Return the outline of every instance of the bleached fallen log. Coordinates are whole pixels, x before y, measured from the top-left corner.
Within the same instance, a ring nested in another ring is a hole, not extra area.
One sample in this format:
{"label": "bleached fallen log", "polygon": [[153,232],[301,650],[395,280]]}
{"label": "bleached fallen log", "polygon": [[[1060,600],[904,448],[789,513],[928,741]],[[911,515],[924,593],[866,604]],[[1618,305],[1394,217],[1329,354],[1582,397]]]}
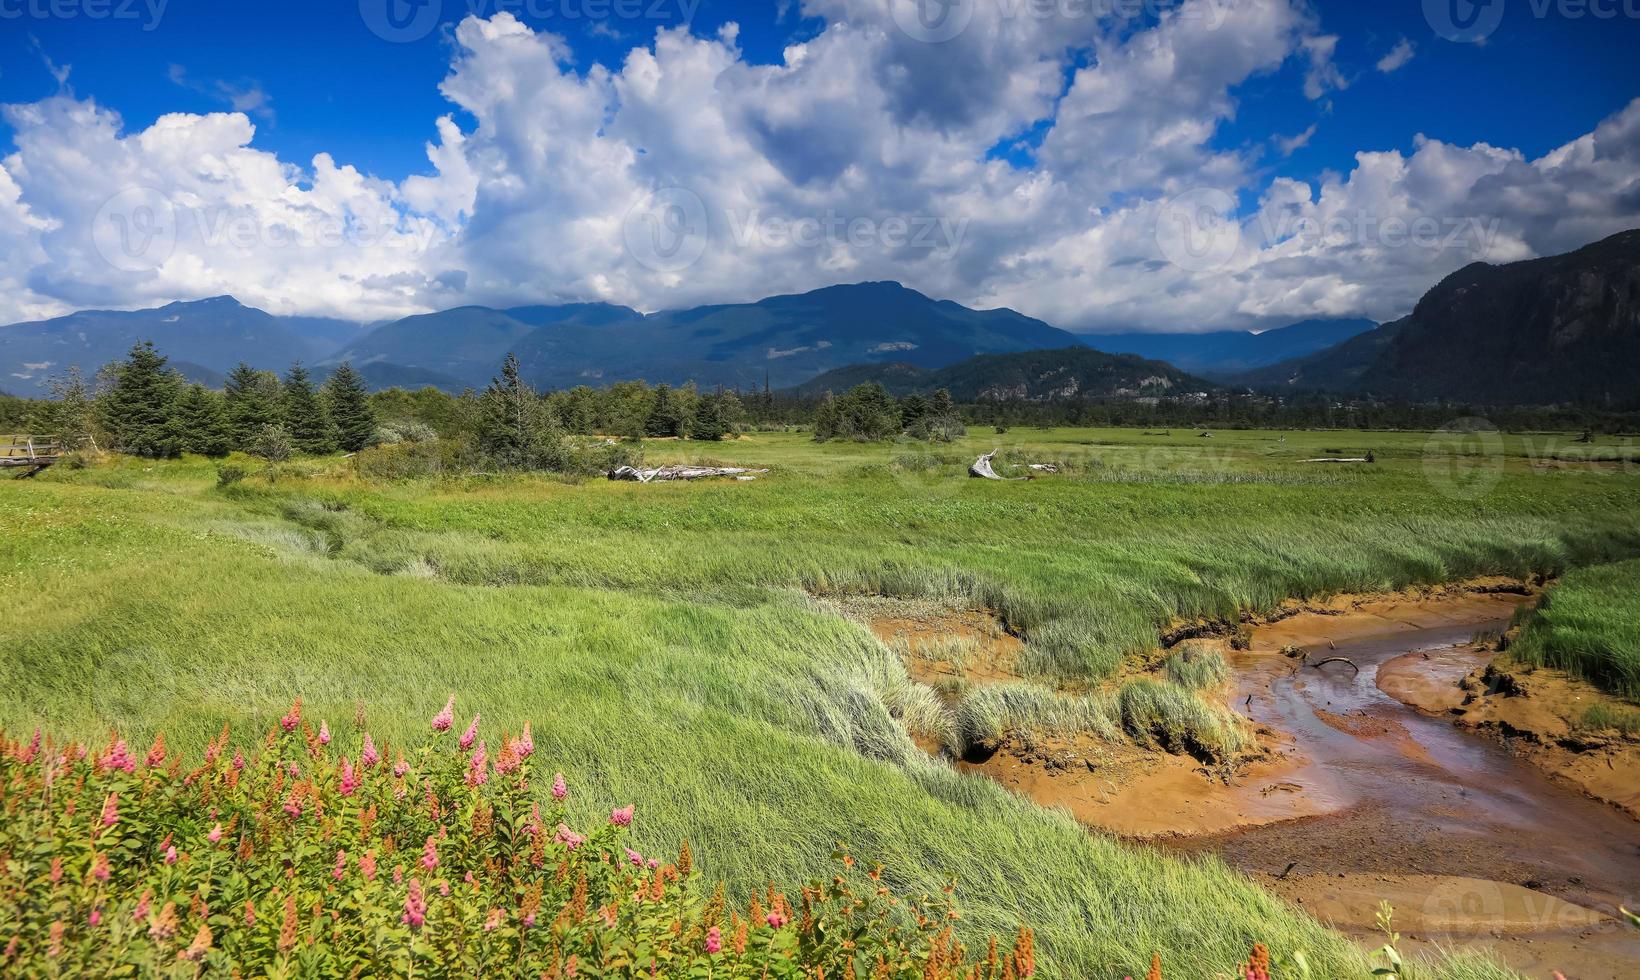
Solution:
{"label": "bleached fallen log", "polygon": [[713,467],[671,466],[642,470],[629,466],[621,466],[609,472],[608,479],[618,481],[630,481],[643,483],[721,478],[733,478],[744,481],[755,479],[757,475],[766,474],[770,470],[732,467]]}
{"label": "bleached fallen log", "polygon": [[1364,464],[1376,461],[1370,458],[1362,457],[1360,458],[1316,458],[1303,460],[1304,463],[1352,464]]}
{"label": "bleached fallen log", "polygon": [[1035,464],[1029,464],[1029,469],[1035,472],[1039,472],[1049,474],[1056,474],[1060,471],[1057,464],[1050,464],[1039,463]]}
{"label": "bleached fallen log", "polygon": [[[971,477],[999,481],[1004,481],[1011,478],[1005,478],[996,473],[993,467],[993,461],[999,450],[994,450],[978,458],[969,471]],[[1022,480],[1027,478],[1021,477],[1010,479]]]}

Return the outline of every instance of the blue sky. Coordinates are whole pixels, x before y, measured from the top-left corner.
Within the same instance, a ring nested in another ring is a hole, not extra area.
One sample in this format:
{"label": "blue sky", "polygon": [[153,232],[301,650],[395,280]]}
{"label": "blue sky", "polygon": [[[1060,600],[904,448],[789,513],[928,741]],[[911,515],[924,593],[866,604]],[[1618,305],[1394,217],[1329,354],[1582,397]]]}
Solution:
{"label": "blue sky", "polygon": [[[27,0],[0,0],[0,7],[26,15],[0,21],[0,102],[29,102],[51,95],[58,86],[44,60],[71,67],[72,88],[118,111],[132,129],[145,126],[163,112],[216,112],[227,105],[215,85],[259,86],[271,100],[272,116],[255,115],[258,146],[300,163],[322,151],[391,180],[428,169],[422,145],[431,137],[431,120],[453,108],[437,90],[449,66],[449,42],[439,29],[412,43],[385,43],[369,32],[353,1],[302,0],[272,3],[169,0],[152,31],[147,6],[133,4],[132,19],[87,20],[27,16]],[[1589,129],[1640,93],[1640,21],[1534,17],[1529,0],[1513,0],[1498,31],[1483,45],[1449,43],[1432,32],[1418,3],[1322,0],[1316,4],[1323,30],[1340,35],[1338,63],[1357,83],[1330,98],[1330,107],[1311,105],[1291,82],[1303,69],[1295,64],[1240,91],[1240,111],[1217,142],[1229,147],[1318,126],[1310,143],[1276,166],[1278,172],[1307,178],[1327,168],[1348,168],[1356,150],[1407,147],[1416,132],[1460,144],[1485,141],[1537,155]],[[565,13],[597,8],[597,0],[534,0],[509,6],[478,5],[482,13],[506,8],[537,29],[561,33],[572,45],[578,65],[619,65],[632,45],[648,41],[656,27],[678,24],[690,5],[694,31],[708,35],[730,20],[741,26],[741,45],[752,62],[777,63],[786,44],[814,36],[823,23],[773,0],[643,0],[643,19],[565,17]],[[1383,76],[1372,66],[1404,36],[1417,47],[1405,68]],[[444,0],[440,15],[447,28],[480,0]],[[181,66],[193,88],[172,81],[172,66]]]}
{"label": "blue sky", "polygon": [[[1467,263],[1549,255],[1640,224],[1640,0],[1351,0],[1143,0],[1149,12],[1132,19],[1066,13],[1127,0],[1040,0],[956,0],[965,17],[952,37],[929,38],[904,13],[920,0],[512,0],[344,0],[259,3],[183,0],[0,0],[0,322],[94,305],[127,308],[229,292],[263,308],[374,319],[458,304],[607,300],[647,310],[890,277],[972,306],[1011,306],[1075,330],[1260,328],[1317,316],[1398,317],[1438,278]],[[158,213],[177,220],[139,261],[108,253],[110,228],[125,234]],[[1501,19],[1480,44],[1448,40],[1435,30],[1450,5]],[[695,236],[683,265],[634,245],[634,230],[663,226]],[[384,40],[388,10],[407,15],[411,40]]]}

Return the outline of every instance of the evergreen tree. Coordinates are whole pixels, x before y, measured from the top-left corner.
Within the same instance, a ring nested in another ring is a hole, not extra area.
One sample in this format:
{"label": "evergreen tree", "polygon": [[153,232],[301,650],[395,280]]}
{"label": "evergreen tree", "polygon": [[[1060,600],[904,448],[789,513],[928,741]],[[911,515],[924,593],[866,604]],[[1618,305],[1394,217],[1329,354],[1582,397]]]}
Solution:
{"label": "evergreen tree", "polygon": [[284,380],[282,405],[285,427],[296,451],[310,455],[324,455],[334,451],[335,443],[329,420],[306,371],[300,363],[292,365]]}
{"label": "evergreen tree", "polygon": [[158,353],[152,342],[143,342],[133,346],[125,362],[116,365],[114,380],[101,405],[103,424],[110,433],[114,449],[132,455],[150,458],[175,457],[180,450],[174,412],[181,383],[178,375],[166,369],[167,359]]}
{"label": "evergreen tree", "polygon": [[230,450],[230,437],[226,415],[221,396],[198,384],[193,384],[184,389],[177,403],[175,412],[180,451],[215,458],[226,456]]}
{"label": "evergreen tree", "polygon": [[655,390],[655,404],[645,424],[645,434],[652,437],[682,437],[685,429],[685,420],[680,410],[679,400],[675,398],[669,385],[661,384]]}
{"label": "evergreen tree", "polygon": [[706,395],[699,400],[690,433],[692,439],[706,441],[721,441],[727,433],[727,428],[721,413],[720,403],[721,395]]}
{"label": "evergreen tree", "polygon": [[265,372],[259,372],[242,361],[228,376],[225,387],[225,411],[231,447],[249,452],[265,426],[278,424],[280,417],[279,407],[280,393],[277,379]]}
{"label": "evergreen tree", "polygon": [[375,433],[377,422],[371,407],[366,381],[347,362],[343,362],[326,382],[323,389],[324,403],[335,432],[337,446],[344,452],[356,452],[369,445]]}
{"label": "evergreen tree", "polygon": [[568,463],[568,452],[562,430],[556,419],[531,387],[521,379],[517,360],[510,352],[504,362],[501,377],[493,379],[479,401],[477,432],[480,450],[500,467],[521,469],[563,469]]}

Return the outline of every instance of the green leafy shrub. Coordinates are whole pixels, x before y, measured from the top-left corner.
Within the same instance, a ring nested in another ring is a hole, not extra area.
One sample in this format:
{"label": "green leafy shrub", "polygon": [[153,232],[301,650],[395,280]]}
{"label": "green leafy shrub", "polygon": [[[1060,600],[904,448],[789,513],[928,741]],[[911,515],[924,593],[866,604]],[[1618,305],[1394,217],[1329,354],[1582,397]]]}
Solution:
{"label": "green leafy shrub", "polygon": [[992,943],[985,957],[972,961],[951,932],[958,915],[949,892],[902,901],[880,884],[881,868],[861,875],[841,850],[842,873],[789,897],[771,886],[743,908],[698,889],[688,844],[674,860],[642,855],[625,841],[636,807],[615,807],[606,824],[582,834],[568,828],[563,803],[570,791],[560,773],[537,802],[531,732],[481,741],[478,717],[458,739],[452,735],[453,696],[420,746],[377,745],[360,724],[344,740],[303,720],[299,701],[250,757],[231,748],[227,729],[206,748],[200,765],[190,767],[158,737],[141,758],[116,736],[101,751],[41,738],[0,743],[0,973],[10,976],[105,975],[398,976],[615,976],[1000,978],[1030,976],[1035,969],[1032,932],[1021,928],[1010,951]]}

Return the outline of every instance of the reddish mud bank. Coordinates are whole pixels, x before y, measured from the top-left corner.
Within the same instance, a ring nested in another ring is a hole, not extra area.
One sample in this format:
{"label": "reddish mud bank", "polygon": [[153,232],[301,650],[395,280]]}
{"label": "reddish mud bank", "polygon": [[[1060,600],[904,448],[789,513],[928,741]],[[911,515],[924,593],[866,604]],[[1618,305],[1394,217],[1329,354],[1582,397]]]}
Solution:
{"label": "reddish mud bank", "polygon": [[1378,674],[1379,688],[1417,710],[1448,720],[1466,730],[1502,740],[1516,756],[1549,775],[1554,780],[1640,820],[1640,741],[1610,732],[1586,731],[1579,722],[1587,708],[1602,703],[1627,708],[1622,702],[1561,671],[1518,664],[1490,650],[1462,647],[1444,651],[1406,654],[1385,664]]}
{"label": "reddish mud bank", "polygon": [[[1163,842],[1175,850],[1215,853],[1259,882],[1348,933],[1371,940],[1374,910],[1383,898],[1397,905],[1400,928],[1417,944],[1484,948],[1529,975],[1547,976],[1553,968],[1579,980],[1634,977],[1640,958],[1640,935],[1614,921],[1617,904],[1634,905],[1640,885],[1640,825],[1619,812],[1551,780],[1502,744],[1413,709],[1379,688],[1380,670],[1395,663],[1384,684],[1399,693],[1439,691],[1476,669],[1469,641],[1478,630],[1502,631],[1521,596],[1470,594],[1405,602],[1361,603],[1334,614],[1302,613],[1254,631],[1252,649],[1231,655],[1237,674],[1236,704],[1261,726],[1289,735],[1296,747],[1285,800],[1321,813],[1268,825]],[[1318,669],[1308,665],[1332,656],[1349,660]]]}

